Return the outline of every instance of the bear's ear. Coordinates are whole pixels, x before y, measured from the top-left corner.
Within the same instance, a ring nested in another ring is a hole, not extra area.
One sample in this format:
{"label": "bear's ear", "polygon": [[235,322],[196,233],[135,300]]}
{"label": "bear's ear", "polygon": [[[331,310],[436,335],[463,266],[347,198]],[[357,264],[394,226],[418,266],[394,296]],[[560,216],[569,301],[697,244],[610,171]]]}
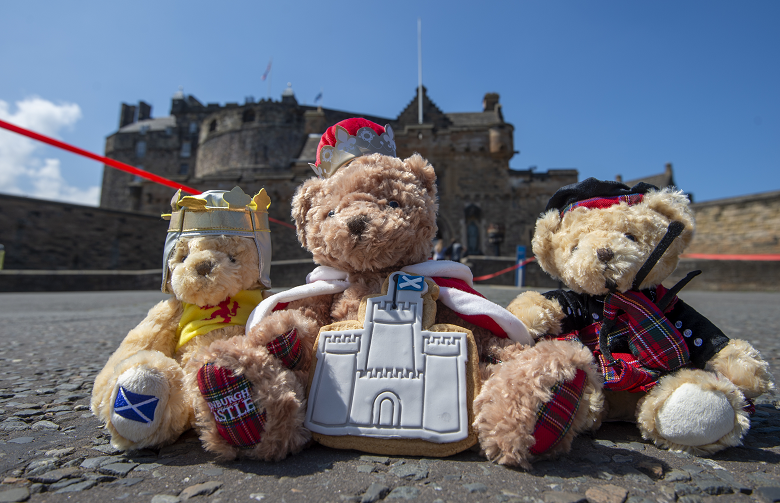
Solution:
{"label": "bear's ear", "polygon": [[403,161],[404,165],[419,179],[421,184],[432,198],[436,197],[437,190],[436,183],[436,176],[434,168],[420,154],[416,153]]}
{"label": "bear's ear", "polygon": [[685,228],[682,235],[683,239],[686,243],[691,240],[695,225],[695,221],[693,212],[690,207],[690,202],[687,196],[681,191],[667,188],[658,191],[652,190],[644,196],[643,204],[654,211],[662,215],[670,221],[679,221],[684,224]]}
{"label": "bear's ear", "polygon": [[561,277],[555,264],[555,251],[556,245],[554,239],[555,233],[559,230],[561,222],[559,210],[553,209],[543,214],[537,220],[533,239],[532,240],[532,249],[537,262],[544,271],[555,277]]}
{"label": "bear's ear", "polygon": [[305,235],[305,231],[308,212],[310,211],[314,194],[319,191],[325,180],[318,178],[311,178],[298,187],[292,201],[292,216],[295,222],[297,235],[299,241],[305,249],[307,245]]}

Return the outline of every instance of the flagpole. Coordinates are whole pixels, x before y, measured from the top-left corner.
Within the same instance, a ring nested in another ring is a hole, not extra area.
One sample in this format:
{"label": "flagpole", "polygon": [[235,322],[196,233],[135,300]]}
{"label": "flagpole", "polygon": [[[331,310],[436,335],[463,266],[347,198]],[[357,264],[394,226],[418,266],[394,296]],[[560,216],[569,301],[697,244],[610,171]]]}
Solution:
{"label": "flagpole", "polygon": [[422,48],[421,25],[421,18],[418,18],[418,123],[421,124],[423,123],[423,101],[422,78]]}

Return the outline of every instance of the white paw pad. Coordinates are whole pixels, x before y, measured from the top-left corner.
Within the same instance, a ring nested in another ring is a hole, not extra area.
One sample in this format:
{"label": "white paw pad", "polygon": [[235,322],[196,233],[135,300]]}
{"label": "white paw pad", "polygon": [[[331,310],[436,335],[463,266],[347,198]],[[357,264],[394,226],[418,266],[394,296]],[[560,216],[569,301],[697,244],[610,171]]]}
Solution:
{"label": "white paw pad", "polygon": [[134,442],[139,442],[153,433],[158,427],[163,410],[167,402],[169,391],[168,383],[159,372],[145,367],[135,367],[124,372],[119,378],[116,385],[111,417],[111,421],[115,429],[124,437]]}
{"label": "white paw pad", "polygon": [[664,438],[679,444],[689,446],[701,446],[714,443],[733,430],[735,425],[735,412],[726,396],[722,393],[717,391],[704,390],[692,383],[685,383],[675,390],[664,403],[656,418],[656,426],[658,431]]}

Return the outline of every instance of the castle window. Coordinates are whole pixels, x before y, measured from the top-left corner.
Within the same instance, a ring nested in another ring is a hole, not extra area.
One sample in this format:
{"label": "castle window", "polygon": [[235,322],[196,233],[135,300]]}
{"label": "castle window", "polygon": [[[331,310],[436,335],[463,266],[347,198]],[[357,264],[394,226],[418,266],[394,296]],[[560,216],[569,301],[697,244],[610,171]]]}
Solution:
{"label": "castle window", "polygon": [[191,142],[187,141],[188,142],[183,142],[182,145],[180,153],[180,157],[183,158],[189,158],[191,155]]}
{"label": "castle window", "polygon": [[216,120],[212,120],[209,126],[209,131],[212,132],[216,130],[217,126],[217,122]]}
{"label": "castle window", "polygon": [[253,109],[248,109],[243,113],[242,120],[245,123],[250,122],[254,122],[255,120],[255,113]]}
{"label": "castle window", "polygon": [[198,126],[196,122],[190,122],[189,125],[189,132],[190,134],[194,134],[197,132],[197,128]]}
{"label": "castle window", "polygon": [[482,255],[480,234],[481,236],[482,218],[481,209],[472,203],[467,205],[464,209],[466,225],[467,251],[468,255]]}
{"label": "castle window", "polygon": [[179,174],[182,175],[187,175],[189,171],[189,167],[188,163],[181,163],[179,169]]}
{"label": "castle window", "polygon": [[[144,179],[143,177],[134,174],[133,176],[132,174],[132,182],[135,183],[141,183]],[[139,165],[135,167],[140,170],[144,170],[144,167],[140,165]]]}
{"label": "castle window", "polygon": [[141,140],[136,143],[135,154],[138,159],[142,158],[145,156],[147,147],[146,141]]}
{"label": "castle window", "polygon": [[167,126],[165,130],[166,135],[168,136],[172,136],[173,132],[173,127],[169,126]]}

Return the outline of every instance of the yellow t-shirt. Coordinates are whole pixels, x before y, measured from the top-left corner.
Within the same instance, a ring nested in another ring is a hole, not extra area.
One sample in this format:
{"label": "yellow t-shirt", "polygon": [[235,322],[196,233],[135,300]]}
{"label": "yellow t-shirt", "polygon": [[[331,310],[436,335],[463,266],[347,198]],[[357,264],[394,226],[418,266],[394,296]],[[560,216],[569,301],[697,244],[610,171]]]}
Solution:
{"label": "yellow t-shirt", "polygon": [[194,304],[183,303],[183,313],[178,327],[177,334],[179,340],[176,348],[177,350],[196,336],[206,334],[214,330],[230,325],[245,325],[250,314],[255,308],[268,294],[266,290],[257,289],[241,291],[234,296],[227,298],[215,306],[207,306],[201,307]]}

